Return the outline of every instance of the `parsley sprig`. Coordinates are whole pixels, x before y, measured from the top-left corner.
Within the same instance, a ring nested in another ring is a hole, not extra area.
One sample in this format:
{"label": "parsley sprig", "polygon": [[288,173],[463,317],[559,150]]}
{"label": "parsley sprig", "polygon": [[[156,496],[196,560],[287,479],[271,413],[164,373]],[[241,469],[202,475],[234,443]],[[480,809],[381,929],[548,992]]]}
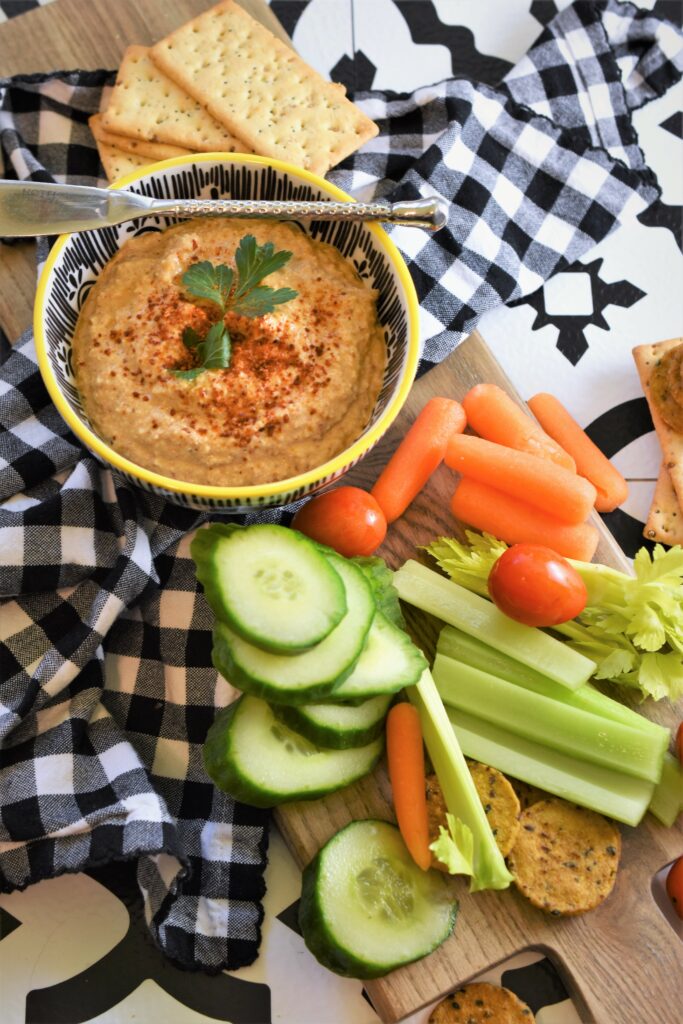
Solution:
{"label": "parsley sprig", "polygon": [[221,319],[213,323],[204,337],[191,327],[184,328],[182,339],[186,348],[193,353],[198,365],[188,370],[171,370],[178,379],[193,380],[206,370],[229,368],[232,354],[232,342],[223,318],[229,310],[243,316],[255,318],[274,311],[275,307],[294,299],[298,293],[290,288],[273,289],[260,283],[267,276],[281,269],[290,260],[292,253],[284,250],[276,252],[271,242],[259,246],[252,234],[242,237],[235,254],[236,272],[224,264],[215,266],[208,260],[192,265],[182,276],[182,284],[190,295],[210,301],[220,308]]}

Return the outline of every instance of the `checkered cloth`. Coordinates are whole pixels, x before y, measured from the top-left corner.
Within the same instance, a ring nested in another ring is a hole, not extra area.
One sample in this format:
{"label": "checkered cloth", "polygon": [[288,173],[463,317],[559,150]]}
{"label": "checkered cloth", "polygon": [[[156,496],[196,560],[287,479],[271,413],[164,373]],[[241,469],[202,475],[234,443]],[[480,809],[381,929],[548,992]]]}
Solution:
{"label": "checkered cloth", "polygon": [[[211,970],[248,964],[258,952],[267,817],[214,790],[201,766],[201,745],[215,710],[232,699],[232,690],[210,667],[211,619],[188,558],[188,535],[203,517],[134,489],[86,454],[55,413],[41,382],[30,334],[6,350],[0,381],[0,593],[2,597],[0,728],[4,740],[0,780],[0,888],[8,890],[114,858],[136,858],[150,930],[168,955],[183,965]],[[625,3],[580,1],[559,15],[498,89],[451,79],[404,96],[369,92],[354,98],[379,123],[380,135],[329,177],[362,199],[377,194],[399,199],[439,193],[451,201],[449,226],[434,236],[396,228],[394,237],[408,259],[422,304],[423,370],[444,357],[488,309],[531,292],[555,272],[574,262],[622,222],[640,214],[659,194],[631,127],[629,112],[666,90],[681,75],[681,43],[674,27]],[[105,71],[23,77],[0,83],[0,136],[4,177],[94,183],[100,171],[86,123],[113,76]]]}

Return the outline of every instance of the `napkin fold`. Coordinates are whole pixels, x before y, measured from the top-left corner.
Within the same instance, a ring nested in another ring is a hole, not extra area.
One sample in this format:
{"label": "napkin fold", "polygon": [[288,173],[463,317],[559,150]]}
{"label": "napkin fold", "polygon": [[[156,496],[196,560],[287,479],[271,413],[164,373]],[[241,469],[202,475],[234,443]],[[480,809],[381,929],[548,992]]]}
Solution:
{"label": "napkin fold", "polygon": [[[207,518],[133,488],[86,453],[56,413],[41,382],[30,331],[12,346],[3,338],[0,395],[0,891],[115,859],[135,859],[150,932],[168,956],[183,966],[213,971],[250,964],[259,950],[268,814],[239,804],[213,787],[202,767],[201,745],[215,710],[235,697],[210,664],[212,617],[196,583],[188,548],[189,533]],[[683,72],[680,32],[667,22],[618,0],[577,1],[547,25],[537,42],[497,89],[454,78],[405,95],[365,92],[352,97],[380,126],[379,135],[328,177],[359,198],[383,195],[395,200],[439,193],[451,202],[448,227],[433,236],[398,228],[392,234],[408,261],[420,298],[424,346],[421,371],[443,359],[489,309],[532,292],[550,276],[575,261],[620,224],[640,214],[659,194],[637,142],[630,112],[662,94]],[[98,158],[86,123],[114,74],[97,71],[24,76],[0,81],[0,173],[7,178],[101,184]],[[267,512],[247,518],[277,520],[279,512]]]}

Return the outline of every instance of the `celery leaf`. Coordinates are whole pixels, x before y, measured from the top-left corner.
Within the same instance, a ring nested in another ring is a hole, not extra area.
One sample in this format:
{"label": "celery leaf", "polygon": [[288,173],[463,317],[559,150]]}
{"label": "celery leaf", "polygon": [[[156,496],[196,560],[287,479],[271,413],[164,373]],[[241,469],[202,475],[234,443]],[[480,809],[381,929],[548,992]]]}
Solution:
{"label": "celery leaf", "polygon": [[439,861],[446,866],[450,874],[467,875],[471,877],[474,873],[474,838],[470,828],[448,811],[446,815],[447,829],[442,826],[439,827],[439,836],[429,847]]}

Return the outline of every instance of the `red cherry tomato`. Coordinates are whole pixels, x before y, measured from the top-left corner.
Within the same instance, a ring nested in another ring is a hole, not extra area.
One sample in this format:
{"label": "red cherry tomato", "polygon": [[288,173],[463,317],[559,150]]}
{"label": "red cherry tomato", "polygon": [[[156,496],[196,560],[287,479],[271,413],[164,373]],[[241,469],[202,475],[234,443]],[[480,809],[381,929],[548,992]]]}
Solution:
{"label": "red cherry tomato", "polygon": [[676,743],[676,748],[679,761],[683,766],[683,720],[679,725],[677,732]]}
{"label": "red cherry tomato", "polygon": [[683,919],[683,856],[681,856],[673,864],[667,876],[666,883],[666,891],[673,904],[678,916]]}
{"label": "red cherry tomato", "polygon": [[498,608],[511,618],[530,626],[550,626],[568,621],[580,613],[586,605],[587,593],[585,585],[579,573],[562,557],[550,549],[539,545],[520,543],[509,547],[495,563],[489,575],[488,584],[489,594]]}
{"label": "red cherry tomato", "polygon": [[387,524],[385,516],[377,502],[367,491],[351,486],[343,486],[312,499],[295,514],[291,526],[309,537],[336,550],[340,554],[347,557],[371,555],[380,545],[386,536]]}

